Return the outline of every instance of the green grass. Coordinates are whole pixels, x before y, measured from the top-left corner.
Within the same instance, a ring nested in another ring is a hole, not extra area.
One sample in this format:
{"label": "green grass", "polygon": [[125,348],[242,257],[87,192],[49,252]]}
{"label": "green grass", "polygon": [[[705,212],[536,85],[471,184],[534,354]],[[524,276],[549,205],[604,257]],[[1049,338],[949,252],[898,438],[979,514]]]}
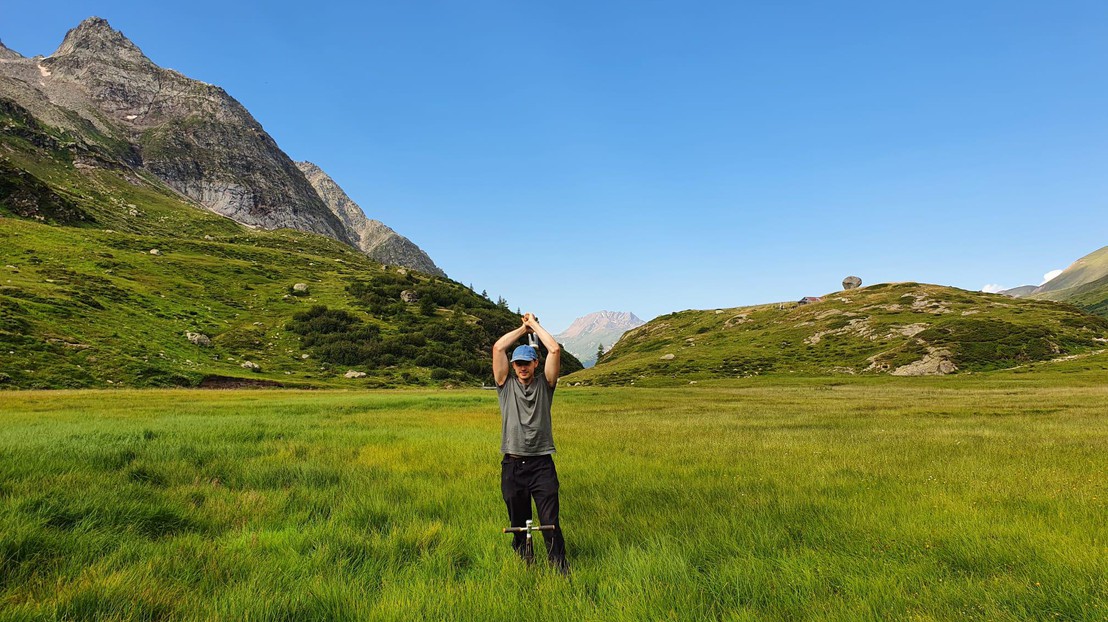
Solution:
{"label": "green grass", "polygon": [[684,388],[562,388],[554,402],[564,524],[573,572],[568,581],[540,565],[527,571],[510,551],[498,485],[499,420],[493,392],[469,391],[387,393],[175,390],[0,393],[0,620],[70,619],[129,620],[553,619],[638,620],[872,619],[1103,620],[1108,614],[1108,486],[1108,423],[1103,370],[1074,363],[1070,373],[1016,373],[940,378],[761,379],[712,381]]}
{"label": "green grass", "polygon": [[1055,290],[1033,295],[1037,298],[1064,301],[1086,310],[1091,313],[1106,317],[1108,317],[1108,275],[1090,282],[1063,289]]}

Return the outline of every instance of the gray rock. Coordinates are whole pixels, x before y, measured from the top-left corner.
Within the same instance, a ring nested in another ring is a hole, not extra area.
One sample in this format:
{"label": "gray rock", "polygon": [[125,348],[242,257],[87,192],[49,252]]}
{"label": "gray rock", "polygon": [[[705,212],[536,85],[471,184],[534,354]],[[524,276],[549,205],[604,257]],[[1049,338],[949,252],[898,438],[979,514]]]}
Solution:
{"label": "gray rock", "polygon": [[150,255],[160,255],[162,254],[160,250],[155,248],[156,249],[151,249],[149,252]]}
{"label": "gray rock", "polygon": [[890,375],[899,376],[913,376],[944,375],[953,373],[958,370],[955,364],[950,360],[951,354],[949,350],[937,348],[929,348],[929,353],[919,360],[909,364],[901,366],[892,371]]}
{"label": "gray rock", "polygon": [[296,163],[327,206],[357,236],[358,246],[369,257],[387,266],[393,264],[407,267],[424,273],[445,277],[444,273],[423,250],[406,238],[379,221],[368,219],[361,207],[351,199],[334,180],[315,164],[306,161]]}
{"label": "gray rock", "polygon": [[8,48],[0,41],[0,60],[14,60],[24,58],[20,54]]}
{"label": "gray rock", "polygon": [[404,290],[401,294],[401,300],[406,303],[415,303],[419,301],[419,297],[418,293],[413,290]]}
{"label": "gray rock", "polygon": [[187,340],[195,345],[206,347],[210,347],[212,344],[211,340],[208,336],[201,333],[186,332],[186,336]]}
{"label": "gray rock", "polygon": [[673,360],[675,357],[675,355],[671,353],[663,355],[660,358],[660,360]]}
{"label": "gray rock", "polygon": [[354,370],[348,370],[344,375],[345,378],[361,378],[366,376],[367,373]]}
{"label": "gray rock", "polygon": [[293,285],[293,291],[297,293],[309,293],[309,287],[306,283],[302,283],[297,283]]}
{"label": "gray rock", "polygon": [[856,276],[849,276],[843,279],[842,286],[844,290],[849,290],[854,289],[860,287],[862,282],[860,278]]}
{"label": "gray rock", "polygon": [[261,372],[261,366],[251,361],[245,361],[239,366],[249,370],[253,372]]}

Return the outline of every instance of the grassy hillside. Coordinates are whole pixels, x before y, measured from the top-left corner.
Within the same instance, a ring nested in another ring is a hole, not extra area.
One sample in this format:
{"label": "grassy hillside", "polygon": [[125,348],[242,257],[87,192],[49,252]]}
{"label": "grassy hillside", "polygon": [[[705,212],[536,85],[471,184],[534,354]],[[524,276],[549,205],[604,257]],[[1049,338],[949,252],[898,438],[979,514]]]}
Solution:
{"label": "grassy hillside", "polygon": [[591,384],[623,384],[679,380],[684,381],[769,374],[882,374],[911,375],[989,371],[1104,349],[1108,343],[1108,320],[1085,313],[1075,307],[1046,301],[1029,300],[915,283],[877,285],[828,295],[820,302],[803,306],[793,303],[701,311],[684,311],[663,316],[627,333],[596,367],[577,373],[566,380]]}
{"label": "grassy hillside", "polygon": [[1104,317],[1108,317],[1108,275],[1095,280],[1066,288],[1050,290],[1032,294],[1029,298],[1044,300],[1052,300],[1072,304],[1090,313]]}
{"label": "grassy hillside", "polygon": [[1091,313],[1108,318],[1108,247],[1104,247],[1085,256],[1075,262],[1059,275],[1044,285],[1035,293],[1029,295],[1030,298],[1066,302],[1079,307]]}
{"label": "grassy hillside", "polygon": [[[1060,274],[1039,288],[1039,293],[1051,299],[1062,299],[1065,295],[1064,290],[1079,287],[1108,277],[1108,245],[1091,253],[1079,259],[1069,266]],[[1052,298],[1051,293],[1056,293]]]}
{"label": "grassy hillside", "polygon": [[0,619],[5,620],[870,620],[1104,620],[1108,608],[1104,472],[1108,469],[1107,393],[1102,371],[1092,374],[975,375],[940,379],[875,377],[718,380],[680,389],[565,388],[554,404],[562,515],[572,573],[564,579],[540,561],[528,571],[499,531],[507,522],[498,487],[499,418],[492,392],[265,392],[171,390],[0,393]]}
{"label": "grassy hillside", "polygon": [[1058,300],[1064,301],[1079,307],[1091,313],[1106,317],[1108,317],[1108,276],[1079,286],[1053,292],[1046,292],[1040,296],[1045,299]]}
{"label": "grassy hillside", "polygon": [[[401,386],[411,384],[476,384],[491,378],[488,354],[496,337],[519,324],[517,315],[454,282],[379,264],[327,237],[291,231],[255,231],[190,204],[158,182],[117,163],[65,133],[44,127],[11,106],[0,109],[0,121],[8,131],[0,135],[0,388],[57,388],[186,385],[245,382],[297,385]],[[562,365],[569,373],[581,365],[570,355]],[[191,343],[188,332],[206,336],[211,344]],[[419,302],[402,302],[404,291],[415,292]],[[367,374],[362,378],[345,379],[347,370]]]}

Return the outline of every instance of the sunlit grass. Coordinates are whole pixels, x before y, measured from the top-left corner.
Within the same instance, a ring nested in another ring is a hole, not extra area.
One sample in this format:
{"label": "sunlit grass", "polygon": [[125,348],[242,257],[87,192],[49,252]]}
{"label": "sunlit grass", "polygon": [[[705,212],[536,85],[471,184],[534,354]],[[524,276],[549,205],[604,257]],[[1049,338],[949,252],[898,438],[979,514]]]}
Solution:
{"label": "sunlit grass", "polygon": [[561,389],[554,404],[564,524],[573,573],[568,581],[540,565],[527,571],[509,549],[498,483],[499,414],[491,391],[399,393],[139,391],[0,393],[0,619],[458,619],[1071,619],[1101,620],[1107,615],[1108,473],[1108,388],[1084,382],[1065,386],[963,378],[938,380],[746,381],[673,389]]}

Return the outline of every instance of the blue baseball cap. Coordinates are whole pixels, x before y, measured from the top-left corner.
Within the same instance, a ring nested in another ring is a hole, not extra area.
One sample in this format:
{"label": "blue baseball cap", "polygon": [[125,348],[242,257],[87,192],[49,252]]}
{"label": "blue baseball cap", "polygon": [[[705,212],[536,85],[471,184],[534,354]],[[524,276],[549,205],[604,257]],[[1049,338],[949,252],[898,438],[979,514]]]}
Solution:
{"label": "blue baseball cap", "polygon": [[520,361],[534,361],[538,360],[538,355],[534,347],[527,345],[521,345],[514,349],[511,359],[511,362]]}

